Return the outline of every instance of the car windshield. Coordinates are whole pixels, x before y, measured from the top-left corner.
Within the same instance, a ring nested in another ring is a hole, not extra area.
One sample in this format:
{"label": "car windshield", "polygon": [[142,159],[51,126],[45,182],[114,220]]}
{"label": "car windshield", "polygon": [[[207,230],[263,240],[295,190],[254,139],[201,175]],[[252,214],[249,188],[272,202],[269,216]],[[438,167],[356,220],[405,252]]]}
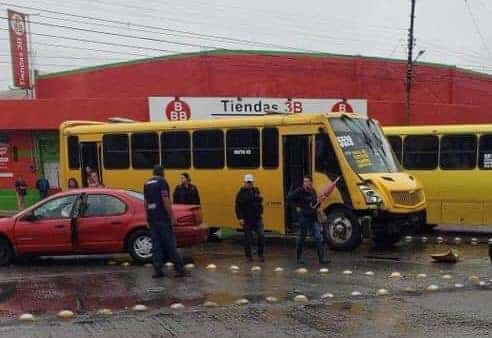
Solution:
{"label": "car windshield", "polygon": [[131,190],[125,190],[125,193],[131,197],[137,199],[141,201],[144,201],[144,195],[142,193]]}
{"label": "car windshield", "polygon": [[338,143],[342,149],[345,156],[354,171],[358,173],[390,173],[400,171],[389,144],[377,123],[370,119],[350,118],[352,117],[344,116],[340,118],[332,118],[329,120],[337,139]]}

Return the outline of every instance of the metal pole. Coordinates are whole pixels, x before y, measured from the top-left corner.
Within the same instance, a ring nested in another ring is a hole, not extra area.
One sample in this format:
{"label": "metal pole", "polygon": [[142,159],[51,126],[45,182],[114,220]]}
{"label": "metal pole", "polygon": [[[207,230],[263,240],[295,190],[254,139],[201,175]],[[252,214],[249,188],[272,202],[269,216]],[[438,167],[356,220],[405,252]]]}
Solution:
{"label": "metal pole", "polygon": [[413,58],[414,36],[414,28],[415,10],[416,0],[411,0],[411,9],[410,24],[408,38],[408,57],[407,62],[406,85],[406,110],[405,123],[410,125],[411,107],[411,92],[412,86],[413,64]]}
{"label": "metal pole", "polygon": [[30,75],[30,84],[31,98],[35,100],[35,79],[34,60],[34,56],[32,46],[32,36],[30,19],[31,15],[27,14],[29,15],[26,15],[27,20],[28,32],[29,57]]}

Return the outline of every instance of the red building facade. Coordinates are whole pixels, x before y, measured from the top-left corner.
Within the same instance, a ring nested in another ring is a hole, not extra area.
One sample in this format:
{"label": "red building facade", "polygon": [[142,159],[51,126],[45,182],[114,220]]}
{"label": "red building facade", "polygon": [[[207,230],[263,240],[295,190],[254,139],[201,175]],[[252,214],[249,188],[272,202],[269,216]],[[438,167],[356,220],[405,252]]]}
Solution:
{"label": "red building facade", "polygon": [[[405,107],[405,84],[406,64],[401,61],[353,56],[267,52],[227,51],[216,51],[170,56],[45,75],[36,80],[36,100],[0,101],[0,133],[8,135],[10,156],[9,175],[0,169],[0,189],[12,188],[15,176],[22,174],[31,186],[39,174],[43,173],[43,165],[39,163],[39,143],[35,138],[37,131],[50,131],[54,134],[60,123],[66,120],[104,120],[116,116],[145,121],[149,119],[148,98],[152,96],[205,97],[251,97],[354,98],[367,100],[367,114],[377,119],[384,125],[417,124],[492,123],[492,76],[463,70],[452,66],[421,64],[415,65],[411,112],[408,116]],[[15,161],[12,152],[14,148],[23,155]]]}

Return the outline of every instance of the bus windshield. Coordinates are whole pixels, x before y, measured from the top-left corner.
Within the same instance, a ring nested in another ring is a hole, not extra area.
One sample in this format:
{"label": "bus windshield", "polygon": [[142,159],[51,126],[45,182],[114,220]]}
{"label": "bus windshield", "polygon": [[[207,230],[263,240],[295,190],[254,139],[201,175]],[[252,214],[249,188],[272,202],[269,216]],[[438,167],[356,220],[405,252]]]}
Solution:
{"label": "bus windshield", "polygon": [[359,173],[390,173],[400,171],[392,152],[390,146],[380,128],[372,119],[363,119],[344,117],[339,118],[332,118],[329,120],[336,136],[338,142],[343,151],[344,155],[350,164],[353,170]]}

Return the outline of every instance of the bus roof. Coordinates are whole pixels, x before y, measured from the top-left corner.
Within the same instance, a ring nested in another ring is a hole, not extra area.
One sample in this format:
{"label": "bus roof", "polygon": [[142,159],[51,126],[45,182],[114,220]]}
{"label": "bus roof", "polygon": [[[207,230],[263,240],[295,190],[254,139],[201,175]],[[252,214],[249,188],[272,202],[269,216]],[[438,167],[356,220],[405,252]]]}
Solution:
{"label": "bus roof", "polygon": [[193,129],[206,129],[239,127],[254,127],[305,124],[318,124],[324,122],[328,118],[347,116],[353,118],[366,118],[364,116],[352,113],[318,113],[316,114],[306,113],[300,114],[276,114],[261,116],[245,117],[223,118],[197,120],[181,121],[145,122],[115,123],[107,123],[87,121],[66,121],[60,125],[60,130],[65,134],[85,134],[94,133],[95,128],[98,133],[126,132],[135,130],[142,131],[148,131],[170,129],[182,130]]}
{"label": "bus roof", "polygon": [[488,133],[492,132],[492,124],[471,124],[467,125],[435,125],[413,126],[401,126],[383,127],[384,133],[387,135],[409,135],[432,134],[454,134],[477,133]]}

